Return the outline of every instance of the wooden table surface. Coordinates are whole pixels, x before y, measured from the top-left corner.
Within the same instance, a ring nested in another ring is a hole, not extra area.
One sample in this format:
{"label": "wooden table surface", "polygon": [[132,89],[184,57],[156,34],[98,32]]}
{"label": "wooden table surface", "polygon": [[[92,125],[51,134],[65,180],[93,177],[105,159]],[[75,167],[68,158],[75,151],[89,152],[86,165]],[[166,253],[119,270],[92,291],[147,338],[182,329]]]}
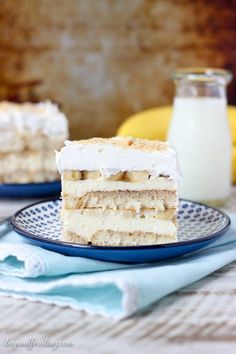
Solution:
{"label": "wooden table surface", "polygon": [[[155,353],[170,354],[221,353],[236,354],[236,262],[199,281],[188,287],[168,296],[141,314],[119,322],[98,316],[91,316],[79,311],[40,303],[3,297],[0,298],[0,354],[13,352],[13,345],[17,346],[15,353],[24,353],[28,352],[37,353],[53,353],[51,345],[58,345],[56,353],[81,353],[118,354],[122,353],[137,354]],[[18,209],[32,201],[5,200],[0,202],[0,216],[8,216]],[[229,201],[225,207],[227,211],[236,212],[236,187],[234,187]],[[25,345],[34,345],[29,352]],[[46,344],[41,348],[40,343]]]}

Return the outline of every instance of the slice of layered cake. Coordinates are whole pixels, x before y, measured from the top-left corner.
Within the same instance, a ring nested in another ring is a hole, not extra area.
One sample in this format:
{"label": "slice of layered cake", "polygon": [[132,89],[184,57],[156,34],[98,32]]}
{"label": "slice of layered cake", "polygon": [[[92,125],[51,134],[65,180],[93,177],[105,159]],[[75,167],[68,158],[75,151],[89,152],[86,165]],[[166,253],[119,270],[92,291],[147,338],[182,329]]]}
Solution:
{"label": "slice of layered cake", "polygon": [[19,104],[8,102],[0,102],[0,183],[24,183],[53,181],[60,178],[55,161],[55,156],[54,149],[59,149],[64,145],[64,140],[68,138],[68,124],[65,115],[59,111],[58,106],[49,102],[44,102],[36,104],[30,103]]}
{"label": "slice of layered cake", "polygon": [[180,176],[175,151],[166,143],[158,141],[152,141],[127,137],[115,137],[109,139],[99,138],[77,141],[67,141],[61,151],[57,153],[57,165],[62,177],[62,215],[63,227],[62,240],[75,243],[108,246],[125,246],[158,244],[177,241],[177,213],[178,203],[177,186]]}

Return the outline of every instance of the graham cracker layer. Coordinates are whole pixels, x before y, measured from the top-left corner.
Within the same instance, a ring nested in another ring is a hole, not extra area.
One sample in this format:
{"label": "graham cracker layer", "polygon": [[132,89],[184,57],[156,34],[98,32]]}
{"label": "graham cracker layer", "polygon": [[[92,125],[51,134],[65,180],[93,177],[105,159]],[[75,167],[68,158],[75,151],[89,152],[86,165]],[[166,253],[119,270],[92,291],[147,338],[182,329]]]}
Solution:
{"label": "graham cracker layer", "polygon": [[99,230],[90,238],[89,242],[78,234],[74,233],[70,231],[65,231],[64,229],[62,236],[63,241],[81,244],[89,244],[101,246],[130,246],[145,245],[160,244],[174,242],[178,239],[175,233],[175,235],[162,234],[149,232],[150,233],[136,232],[119,232],[111,230]]}
{"label": "graham cracker layer", "polygon": [[54,137],[49,137],[45,135],[39,133],[35,134],[25,132],[21,134],[18,132],[3,130],[0,129],[0,151],[1,155],[8,153],[15,153],[17,152],[26,153],[31,150],[36,152],[39,151],[51,151],[59,149],[63,146],[64,140],[67,136],[58,137],[60,138]]}
{"label": "graham cracker layer", "polygon": [[18,170],[16,174],[8,173],[0,174],[0,183],[17,183],[21,184],[28,183],[39,183],[47,181],[47,182],[59,180],[60,176],[58,172],[54,172],[50,171],[46,172],[47,171],[38,171],[32,172],[34,171],[28,171]]}
{"label": "graham cracker layer", "polygon": [[176,209],[178,202],[177,193],[174,191],[170,191],[144,190],[142,191],[99,191],[89,192],[80,197],[75,197],[63,195],[63,204],[65,209],[84,209],[95,208],[117,210],[132,210],[139,211],[145,209],[153,209],[159,211],[164,211],[170,209]]}

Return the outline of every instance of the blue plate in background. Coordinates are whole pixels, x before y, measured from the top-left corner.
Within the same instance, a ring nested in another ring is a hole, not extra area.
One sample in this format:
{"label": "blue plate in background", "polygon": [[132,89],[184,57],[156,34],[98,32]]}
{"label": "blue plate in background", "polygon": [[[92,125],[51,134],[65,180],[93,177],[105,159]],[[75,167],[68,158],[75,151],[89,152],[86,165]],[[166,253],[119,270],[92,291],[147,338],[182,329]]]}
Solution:
{"label": "blue plate in background", "polygon": [[56,181],[54,182],[37,183],[23,184],[0,184],[0,197],[5,198],[43,198],[59,196],[61,191],[61,183],[60,181]]}
{"label": "blue plate in background", "polygon": [[145,246],[120,247],[114,247],[90,245],[84,245],[60,241],[61,231],[62,227],[59,216],[61,207],[61,200],[55,199],[33,204],[22,209],[16,213],[12,219],[12,224],[15,231],[24,236],[32,243],[45,248],[49,250],[71,256],[78,256],[107,261],[127,263],[143,263],[160,261],[178,257],[200,249],[206,246],[223,235],[228,229],[230,225],[230,219],[225,213],[215,208],[202,204],[185,200],[181,200],[178,214],[178,242]]}

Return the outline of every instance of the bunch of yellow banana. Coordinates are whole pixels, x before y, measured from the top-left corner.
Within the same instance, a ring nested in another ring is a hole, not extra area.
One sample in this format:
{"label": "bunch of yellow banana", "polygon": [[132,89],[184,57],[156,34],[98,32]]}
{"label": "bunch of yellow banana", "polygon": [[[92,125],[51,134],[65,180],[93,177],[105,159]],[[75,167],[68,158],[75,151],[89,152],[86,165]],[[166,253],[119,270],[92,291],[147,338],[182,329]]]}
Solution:
{"label": "bunch of yellow banana", "polygon": [[[168,128],[172,114],[172,106],[164,106],[144,111],[134,115],[126,120],[119,128],[116,135],[125,136],[132,136],[140,138],[166,140]],[[232,179],[233,183],[236,183],[236,107],[232,106],[228,106],[228,118],[232,136]]]}

